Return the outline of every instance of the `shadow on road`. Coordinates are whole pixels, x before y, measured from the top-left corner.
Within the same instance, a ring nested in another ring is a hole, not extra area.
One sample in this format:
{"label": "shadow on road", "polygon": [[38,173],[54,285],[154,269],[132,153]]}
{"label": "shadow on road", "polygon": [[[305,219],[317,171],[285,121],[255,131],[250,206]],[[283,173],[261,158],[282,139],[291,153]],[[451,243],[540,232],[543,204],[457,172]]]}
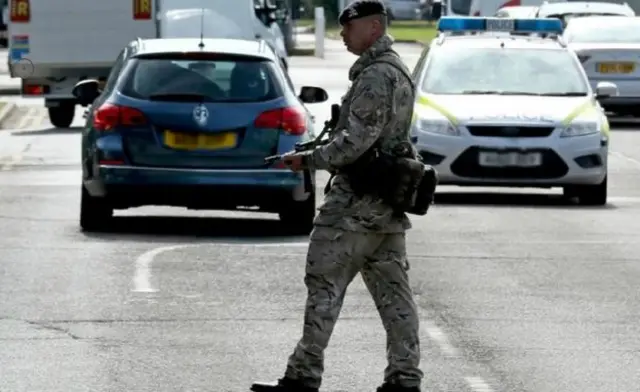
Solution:
{"label": "shadow on road", "polygon": [[22,92],[20,87],[16,86],[17,87],[8,87],[0,88],[0,95],[3,96],[8,96],[21,95]]}
{"label": "shadow on road", "polygon": [[31,136],[35,135],[39,136],[48,135],[55,135],[72,134],[81,133],[83,128],[83,127],[59,128],[50,128],[37,130],[25,131],[16,131],[12,132],[12,136],[20,137],[21,136]]}
{"label": "shadow on road", "polygon": [[566,198],[561,195],[547,194],[534,194],[494,192],[448,192],[436,194],[434,203],[439,206],[460,206],[481,207],[485,206],[498,207],[514,207],[512,206],[551,209],[586,210],[609,210],[618,208],[614,205],[610,204],[603,206],[588,206],[580,205],[575,198],[571,199]]}
{"label": "shadow on road", "polygon": [[256,243],[280,243],[304,241],[308,240],[308,235],[302,235],[293,232],[276,219],[234,218],[200,217],[174,217],[130,216],[120,217],[116,216],[108,228],[99,233],[83,233],[88,237],[100,239],[117,241],[134,237],[141,239],[153,239],[157,240],[159,236],[185,239],[185,237],[195,240],[206,238],[212,240],[222,242],[235,242],[247,244]]}

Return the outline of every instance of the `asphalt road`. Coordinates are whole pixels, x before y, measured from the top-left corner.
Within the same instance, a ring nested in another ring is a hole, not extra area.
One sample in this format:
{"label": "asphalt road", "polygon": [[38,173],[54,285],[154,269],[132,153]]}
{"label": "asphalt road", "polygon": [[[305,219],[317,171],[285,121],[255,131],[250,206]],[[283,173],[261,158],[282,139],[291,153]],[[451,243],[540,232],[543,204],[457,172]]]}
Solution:
{"label": "asphalt road", "polygon": [[[240,213],[205,213],[166,208],[147,208],[121,212],[116,233],[85,235],[77,229],[80,188],[79,129],[51,130],[40,100],[16,99],[22,110],[0,130],[0,392],[152,391],[246,391],[253,379],[275,379],[281,375],[286,360],[300,334],[305,293],[302,281],[307,238],[281,236],[275,216]],[[640,179],[640,135],[633,124],[618,123],[613,132],[610,162],[610,204],[603,208],[587,208],[562,203],[558,191],[463,190],[446,186],[429,216],[413,218],[414,228],[408,235],[412,282],[420,307],[425,392],[636,392],[640,383]],[[327,355],[325,391],[372,391],[381,382],[385,359],[385,337],[377,312],[359,277],[351,287]],[[292,58],[292,77],[297,85],[318,85],[330,91],[330,102],[311,108],[322,121],[347,86],[346,69],[355,58],[336,48],[329,51],[326,59]],[[407,46],[397,48],[411,65],[416,62],[417,50]],[[79,108],[74,126],[83,124]]]}

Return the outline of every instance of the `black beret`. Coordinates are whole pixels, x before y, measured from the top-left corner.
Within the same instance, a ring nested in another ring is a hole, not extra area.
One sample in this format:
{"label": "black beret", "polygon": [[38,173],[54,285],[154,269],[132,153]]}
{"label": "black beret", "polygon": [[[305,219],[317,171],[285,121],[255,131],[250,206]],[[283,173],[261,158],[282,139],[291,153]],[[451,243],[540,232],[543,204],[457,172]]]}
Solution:
{"label": "black beret", "polygon": [[340,25],[344,25],[352,20],[374,15],[387,15],[386,7],[382,1],[378,0],[356,0],[344,8],[339,17],[339,21]]}

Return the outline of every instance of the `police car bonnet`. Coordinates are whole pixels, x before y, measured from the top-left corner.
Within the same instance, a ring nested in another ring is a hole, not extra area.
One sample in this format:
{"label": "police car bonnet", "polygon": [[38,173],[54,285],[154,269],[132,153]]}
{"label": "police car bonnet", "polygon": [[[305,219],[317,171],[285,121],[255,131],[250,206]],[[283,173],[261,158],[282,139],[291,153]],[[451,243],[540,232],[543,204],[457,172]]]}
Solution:
{"label": "police car bonnet", "polygon": [[339,20],[340,25],[344,25],[353,20],[373,15],[387,15],[386,7],[380,0],[357,0],[349,5],[340,13]]}

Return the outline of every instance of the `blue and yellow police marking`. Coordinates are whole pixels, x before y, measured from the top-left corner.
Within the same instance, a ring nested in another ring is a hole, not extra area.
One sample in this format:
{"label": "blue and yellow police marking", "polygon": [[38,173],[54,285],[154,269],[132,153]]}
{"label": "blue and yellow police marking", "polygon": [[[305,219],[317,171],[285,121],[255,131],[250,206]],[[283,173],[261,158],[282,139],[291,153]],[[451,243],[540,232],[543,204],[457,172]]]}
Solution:
{"label": "blue and yellow police marking", "polygon": [[27,35],[12,35],[9,47],[10,47],[10,61],[18,61],[26,57],[30,53],[29,36]]}
{"label": "blue and yellow police marking", "polygon": [[[568,126],[578,117],[582,115],[587,114],[591,111],[596,111],[597,109],[592,97],[575,107],[561,122],[564,127]],[[458,125],[459,121],[454,115],[443,107],[434,102],[434,100],[425,96],[419,96],[416,100],[415,104],[418,106],[427,107],[436,111],[449,120],[453,126]],[[610,126],[606,117],[607,116],[602,116],[601,123],[601,130],[605,136],[609,136]],[[418,117],[417,111],[414,111],[412,122],[414,124]]]}
{"label": "blue and yellow police marking", "polygon": [[[452,125],[456,126],[459,122],[457,118],[450,112],[441,106],[436,103],[431,99],[424,96],[419,96],[416,101],[417,105],[430,108],[436,111],[446,118],[450,121]],[[414,117],[417,116],[414,111]]]}
{"label": "blue and yellow police marking", "polygon": [[[580,116],[585,114],[589,114],[589,112],[597,112],[596,104],[593,98],[588,98],[586,101],[579,105],[567,116],[561,121],[562,125],[566,127],[570,125],[574,120]],[[607,118],[603,115],[604,116],[599,116],[601,123],[601,130],[604,135],[608,137],[609,136],[610,128]]]}

